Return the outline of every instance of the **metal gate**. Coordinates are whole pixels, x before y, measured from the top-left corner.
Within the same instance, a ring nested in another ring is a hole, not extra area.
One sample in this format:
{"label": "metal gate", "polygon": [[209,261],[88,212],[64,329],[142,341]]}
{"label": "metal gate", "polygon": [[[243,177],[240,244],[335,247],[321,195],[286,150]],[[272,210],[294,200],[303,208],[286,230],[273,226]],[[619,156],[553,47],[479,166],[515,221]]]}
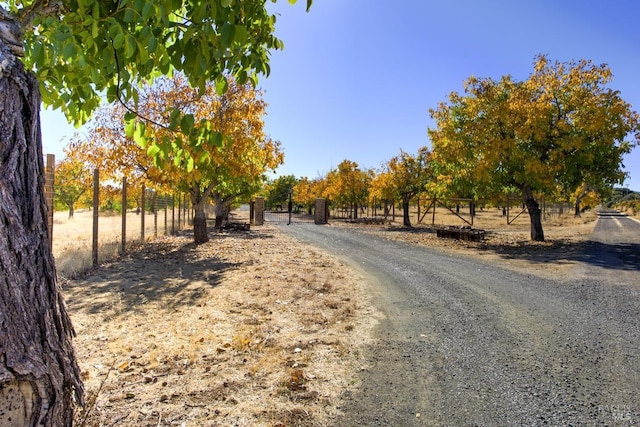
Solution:
{"label": "metal gate", "polygon": [[281,224],[304,223],[326,224],[328,221],[328,205],[325,199],[315,199],[314,209],[310,210],[302,206],[297,206],[294,208],[290,202],[286,211],[280,208],[268,210],[264,210],[264,198],[258,196],[251,204],[251,211],[250,216],[252,225],[261,225],[266,222]]}
{"label": "metal gate", "polygon": [[277,223],[281,224],[302,223],[314,223],[315,219],[314,215],[303,211],[305,210],[292,210],[294,209],[285,211],[281,210],[266,210],[264,213],[264,218],[265,222]]}

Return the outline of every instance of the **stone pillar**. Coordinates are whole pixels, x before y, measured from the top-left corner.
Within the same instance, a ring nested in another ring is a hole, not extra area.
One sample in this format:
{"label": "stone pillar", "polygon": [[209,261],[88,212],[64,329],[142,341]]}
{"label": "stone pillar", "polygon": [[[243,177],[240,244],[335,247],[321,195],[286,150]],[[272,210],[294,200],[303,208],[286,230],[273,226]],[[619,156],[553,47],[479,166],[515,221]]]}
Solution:
{"label": "stone pillar", "polygon": [[256,197],[255,202],[254,200],[253,219],[251,225],[259,226],[264,225],[264,221],[265,201],[264,197]]}
{"label": "stone pillar", "polygon": [[327,200],[323,198],[316,198],[315,203],[314,224],[328,224],[328,207]]}

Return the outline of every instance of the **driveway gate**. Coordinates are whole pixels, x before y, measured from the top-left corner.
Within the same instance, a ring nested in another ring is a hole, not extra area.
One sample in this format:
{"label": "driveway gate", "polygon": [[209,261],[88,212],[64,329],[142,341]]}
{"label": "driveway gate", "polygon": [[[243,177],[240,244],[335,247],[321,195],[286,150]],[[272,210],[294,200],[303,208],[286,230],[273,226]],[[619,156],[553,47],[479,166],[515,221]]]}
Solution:
{"label": "driveway gate", "polygon": [[251,209],[250,216],[252,225],[262,225],[266,222],[281,224],[304,223],[326,224],[328,221],[328,213],[326,199],[316,199],[314,208],[311,213],[307,211],[301,206],[293,206],[291,202],[288,205],[286,210],[280,207],[266,211],[263,197],[257,197],[251,204]]}

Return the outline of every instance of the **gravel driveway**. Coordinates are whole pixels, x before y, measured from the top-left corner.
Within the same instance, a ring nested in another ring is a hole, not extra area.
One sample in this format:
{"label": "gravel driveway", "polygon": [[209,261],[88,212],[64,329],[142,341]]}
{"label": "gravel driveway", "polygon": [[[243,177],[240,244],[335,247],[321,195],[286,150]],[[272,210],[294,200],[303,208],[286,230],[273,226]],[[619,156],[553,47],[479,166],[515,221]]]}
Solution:
{"label": "gravel driveway", "polygon": [[[345,396],[344,417],[335,424],[345,426],[457,426],[480,425],[494,426],[555,425],[640,425],[640,234],[621,242],[615,240],[613,227],[620,218],[611,214],[600,219],[594,232],[593,244],[588,246],[574,280],[562,282],[551,281],[462,257],[446,255],[433,250],[390,241],[350,229],[298,224],[282,228],[292,235],[337,254],[370,276],[374,302],[386,316],[379,326],[374,344],[365,350],[368,364],[361,373],[362,387]],[[606,238],[598,234],[601,228]]]}

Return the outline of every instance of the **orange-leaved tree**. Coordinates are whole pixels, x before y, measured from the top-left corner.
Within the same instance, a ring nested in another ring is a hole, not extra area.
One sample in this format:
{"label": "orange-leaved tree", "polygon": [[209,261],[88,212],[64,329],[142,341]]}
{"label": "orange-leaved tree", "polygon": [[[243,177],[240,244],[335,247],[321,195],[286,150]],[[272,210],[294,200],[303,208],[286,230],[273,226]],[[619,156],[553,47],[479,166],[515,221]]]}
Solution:
{"label": "orange-leaved tree", "polygon": [[613,75],[606,65],[595,65],[588,61],[550,63],[545,56],[537,56],[534,66],[534,72],[523,82],[514,81],[510,76],[504,76],[500,80],[471,78],[465,83],[465,95],[454,93],[436,109],[430,111],[437,127],[428,130],[438,162],[447,166],[438,170],[472,179],[485,195],[516,190],[520,192],[529,211],[532,240],[544,240],[538,197],[553,196],[560,191],[570,194],[583,184],[600,186],[611,185],[624,179],[622,168],[622,156],[630,151],[638,139],[638,114],[620,97],[620,93],[608,87]]}
{"label": "orange-leaved tree", "polygon": [[403,212],[403,225],[407,227],[411,227],[409,211],[409,206],[412,199],[426,190],[427,186],[433,179],[433,173],[430,162],[431,160],[431,154],[427,147],[421,147],[414,156],[401,150],[400,154],[390,159],[387,164],[387,168],[391,185],[396,196],[402,200]]}
{"label": "orange-leaved tree", "polygon": [[56,165],[55,176],[55,192],[54,197],[56,202],[63,204],[68,208],[70,220],[74,215],[74,207],[81,197],[88,192],[91,187],[93,178],[91,171],[78,151],[69,146],[64,148],[65,157]]}
{"label": "orange-leaved tree", "polygon": [[325,194],[331,201],[343,206],[348,206],[352,213],[353,218],[358,218],[358,208],[368,200],[368,194],[369,186],[373,173],[369,171],[362,170],[357,163],[349,160],[343,160],[336,169],[331,171],[327,174]]}
{"label": "orange-leaved tree", "polygon": [[[139,113],[149,125],[156,127],[153,138],[140,138],[138,134],[128,135],[122,120],[126,112],[120,104],[113,104],[105,108],[104,113],[97,115],[91,139],[83,142],[86,154],[110,176],[123,176],[146,180],[157,188],[173,188],[189,193],[194,209],[194,241],[199,244],[208,241],[205,207],[210,199],[215,201],[216,226],[219,227],[229,205],[235,198],[256,192],[265,178],[265,173],[279,165],[283,158],[279,143],[266,136],[263,129],[266,104],[260,97],[260,92],[249,84],[239,85],[230,77],[228,89],[222,94],[218,94],[214,84],[207,84],[204,94],[190,87],[184,77],[177,73],[171,79],[161,78],[152,86],[143,87],[137,107]],[[172,140],[179,146],[187,128],[199,133],[199,126],[218,136],[202,139],[198,146],[181,148],[177,157],[172,150],[163,150]],[[187,116],[180,117],[170,114],[177,109],[190,112]],[[183,127],[181,121],[189,122]]]}
{"label": "orange-leaved tree", "polygon": [[310,214],[315,206],[315,200],[321,197],[322,193],[322,189],[319,184],[319,180],[311,180],[307,177],[302,177],[297,182],[293,188],[293,199],[296,203],[304,206]]}
{"label": "orange-leaved tree", "polygon": [[374,206],[378,206],[380,202],[384,207],[384,218],[386,219],[390,211],[389,207],[394,205],[396,196],[395,187],[393,183],[391,172],[388,169],[387,165],[384,165],[382,170],[375,173],[371,181],[369,191],[369,202]]}

